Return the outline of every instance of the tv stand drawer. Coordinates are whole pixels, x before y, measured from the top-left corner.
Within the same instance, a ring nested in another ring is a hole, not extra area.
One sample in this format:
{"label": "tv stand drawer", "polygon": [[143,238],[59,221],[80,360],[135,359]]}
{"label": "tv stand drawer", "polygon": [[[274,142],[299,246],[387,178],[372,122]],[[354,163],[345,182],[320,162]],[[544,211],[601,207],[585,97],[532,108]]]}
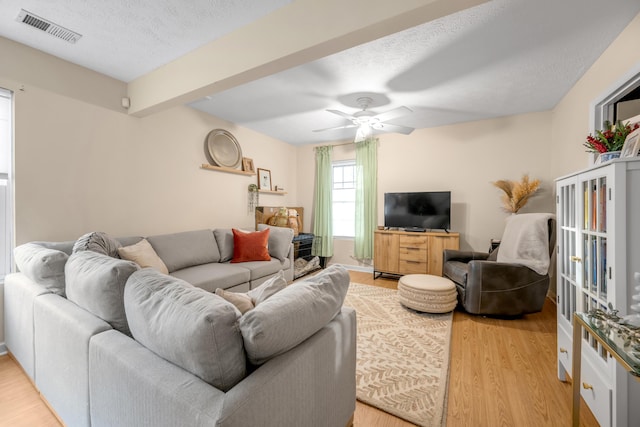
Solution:
{"label": "tv stand drawer", "polygon": [[400,261],[408,261],[427,262],[427,251],[426,247],[424,248],[410,247],[400,247],[399,252],[399,257]]}
{"label": "tv stand drawer", "polygon": [[427,264],[426,260],[422,262],[413,260],[403,260],[401,259],[399,263],[400,271],[404,274],[427,274]]}
{"label": "tv stand drawer", "polygon": [[399,244],[400,248],[423,249],[426,253],[427,245],[427,237],[423,235],[399,235]]}

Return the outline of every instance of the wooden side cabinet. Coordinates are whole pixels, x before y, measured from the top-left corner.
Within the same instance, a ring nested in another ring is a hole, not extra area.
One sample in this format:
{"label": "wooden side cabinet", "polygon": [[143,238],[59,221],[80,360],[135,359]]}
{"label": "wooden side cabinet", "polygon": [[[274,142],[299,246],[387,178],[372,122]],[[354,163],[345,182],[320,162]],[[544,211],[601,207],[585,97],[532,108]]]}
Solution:
{"label": "wooden side cabinet", "polygon": [[374,234],[374,278],[382,274],[402,275],[411,274],[428,274],[442,276],[442,258],[444,249],[459,249],[459,233],[431,232],[410,232],[391,230],[377,230]]}

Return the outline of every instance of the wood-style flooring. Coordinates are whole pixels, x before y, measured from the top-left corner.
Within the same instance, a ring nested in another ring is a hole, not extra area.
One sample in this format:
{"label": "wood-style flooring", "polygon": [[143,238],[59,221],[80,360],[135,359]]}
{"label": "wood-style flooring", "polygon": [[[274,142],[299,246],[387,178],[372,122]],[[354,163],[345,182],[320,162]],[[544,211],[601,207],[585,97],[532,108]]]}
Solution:
{"label": "wood-style flooring", "polygon": [[[513,320],[495,319],[469,315],[461,311],[455,311],[452,334],[450,372],[447,414],[447,426],[492,427],[512,427],[569,426],[571,418],[571,385],[558,380],[556,374],[556,309],[552,301],[548,300],[542,312]],[[15,361],[3,355],[0,359],[0,427],[60,426],[58,421],[40,398],[38,392]],[[404,427],[414,425],[357,401],[354,423],[355,427]],[[398,280],[379,278],[374,281],[371,273],[351,272],[352,281],[360,283],[396,289]],[[581,409],[581,427],[599,426],[583,402]]]}

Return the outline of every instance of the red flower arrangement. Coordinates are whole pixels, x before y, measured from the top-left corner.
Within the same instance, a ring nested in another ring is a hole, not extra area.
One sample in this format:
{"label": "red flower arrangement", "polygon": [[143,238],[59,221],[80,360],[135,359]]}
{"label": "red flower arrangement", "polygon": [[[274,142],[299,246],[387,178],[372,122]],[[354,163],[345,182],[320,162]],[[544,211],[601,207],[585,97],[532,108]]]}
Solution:
{"label": "red flower arrangement", "polygon": [[624,124],[619,120],[614,127],[610,121],[605,121],[603,130],[596,131],[596,136],[591,135],[587,136],[587,140],[583,145],[588,148],[587,152],[602,153],[621,150],[628,134],[639,128],[640,128],[640,123],[636,123],[632,125],[628,122]]}

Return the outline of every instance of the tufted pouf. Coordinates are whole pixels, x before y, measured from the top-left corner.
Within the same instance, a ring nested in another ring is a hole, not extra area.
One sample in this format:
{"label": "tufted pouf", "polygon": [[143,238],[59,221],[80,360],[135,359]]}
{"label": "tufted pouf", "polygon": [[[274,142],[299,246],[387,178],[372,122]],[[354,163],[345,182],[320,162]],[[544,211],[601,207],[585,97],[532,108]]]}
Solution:
{"label": "tufted pouf", "polygon": [[400,303],[407,307],[417,311],[433,313],[443,313],[451,311],[457,306],[457,293],[455,284],[450,280],[446,278],[432,275],[420,274],[410,274],[400,278],[398,284],[398,294]]}

